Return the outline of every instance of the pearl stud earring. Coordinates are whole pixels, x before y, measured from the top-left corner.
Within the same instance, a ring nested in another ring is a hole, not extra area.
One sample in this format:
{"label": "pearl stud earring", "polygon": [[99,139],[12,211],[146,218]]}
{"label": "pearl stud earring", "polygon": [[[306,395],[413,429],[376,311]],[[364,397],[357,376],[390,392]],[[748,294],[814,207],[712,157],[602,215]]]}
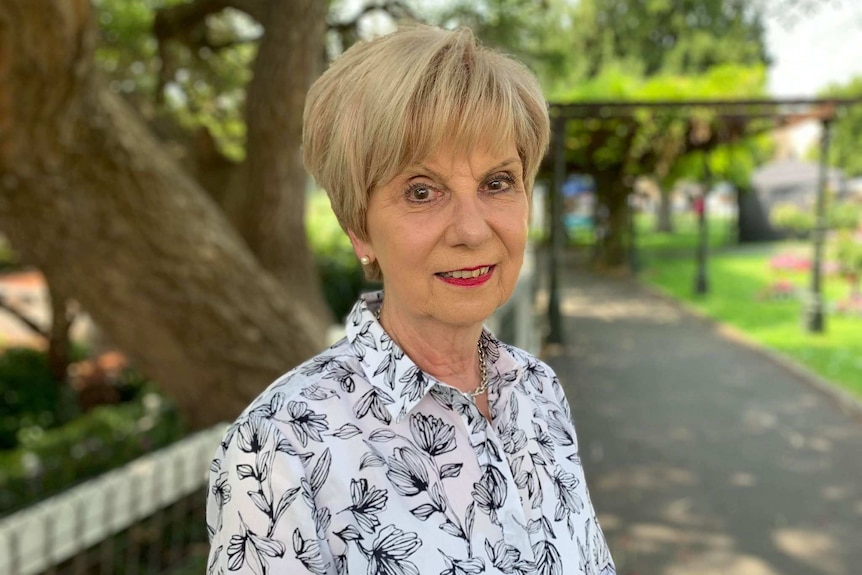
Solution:
{"label": "pearl stud earring", "polygon": [[362,256],[360,259],[360,263],[364,266],[366,266],[370,264],[371,263],[371,259],[367,256]]}

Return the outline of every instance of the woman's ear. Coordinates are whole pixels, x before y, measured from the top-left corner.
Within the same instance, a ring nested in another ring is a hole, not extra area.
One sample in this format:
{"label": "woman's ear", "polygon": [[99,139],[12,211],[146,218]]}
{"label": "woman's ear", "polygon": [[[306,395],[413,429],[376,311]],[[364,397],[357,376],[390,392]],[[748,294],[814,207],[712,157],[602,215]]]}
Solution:
{"label": "woman's ear", "polygon": [[346,230],[352,245],[355,255],[359,258],[363,265],[367,265],[374,260],[373,250],[369,242],[360,238],[353,230]]}

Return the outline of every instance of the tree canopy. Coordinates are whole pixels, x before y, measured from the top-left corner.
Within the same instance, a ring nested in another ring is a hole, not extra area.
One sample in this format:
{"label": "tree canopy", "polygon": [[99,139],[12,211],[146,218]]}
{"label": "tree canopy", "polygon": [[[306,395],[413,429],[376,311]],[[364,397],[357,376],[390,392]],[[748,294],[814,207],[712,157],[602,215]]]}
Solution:
{"label": "tree canopy", "polygon": [[769,64],[761,4],[741,0],[580,0],[574,3],[563,0],[483,0],[479,1],[455,0],[449,6],[430,14],[431,19],[443,24],[469,25],[486,43],[505,49],[528,63],[538,75],[550,100],[580,83],[606,75],[608,69],[615,69],[636,77],[650,77],[656,75],[697,76],[718,65],[760,66]]}
{"label": "tree canopy", "polygon": [[756,3],[744,0],[582,0],[575,5],[572,21],[576,51],[588,57],[587,77],[597,76],[608,64],[621,63],[629,69],[648,76],[666,73],[678,75],[696,75],[722,64],[755,65],[768,63],[761,11]]}
{"label": "tree canopy", "polygon": [[[862,103],[855,106],[841,108],[832,128],[829,163],[841,169],[847,177],[862,177],[862,120]],[[820,94],[824,97],[858,98],[862,101],[862,76],[851,79],[845,83],[830,86]],[[818,148],[814,153],[820,153]]]}

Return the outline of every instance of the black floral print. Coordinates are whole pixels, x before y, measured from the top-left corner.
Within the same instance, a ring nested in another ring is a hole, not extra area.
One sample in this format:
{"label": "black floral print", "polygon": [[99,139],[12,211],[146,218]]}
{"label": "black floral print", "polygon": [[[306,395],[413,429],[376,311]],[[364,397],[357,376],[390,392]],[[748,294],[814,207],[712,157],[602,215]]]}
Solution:
{"label": "black floral print", "polygon": [[427,470],[420,456],[409,448],[396,448],[393,455],[388,460],[389,470],[386,475],[390,480],[393,487],[398,494],[404,496],[414,496],[427,491],[429,484],[429,478]]}
{"label": "black floral print", "polygon": [[351,498],[353,503],[348,509],[353,515],[360,528],[372,534],[380,524],[380,519],[376,516],[385,509],[388,495],[386,491],[369,486],[367,479],[363,478],[358,480],[351,479]]}
{"label": "black floral print", "polygon": [[490,465],[485,465],[479,482],[474,483],[472,495],[474,500],[482,511],[489,515],[492,523],[499,524],[497,513],[503,506],[506,500],[507,490],[507,484],[505,478],[501,472],[496,466]]}
{"label": "black floral print", "polygon": [[386,333],[374,317],[383,294],[364,295],[347,318],[347,336],[326,351],[278,379],[229,426],[211,464],[207,504],[207,527],[211,542],[207,574],[417,575],[421,572],[436,575],[615,575],[615,569],[587,492],[576,436],[561,383],[547,365],[521,350],[503,344],[486,331],[481,336],[488,368],[491,421],[484,418],[469,397],[420,370]]}
{"label": "black floral print", "polygon": [[440,419],[433,416],[418,413],[410,416],[410,431],[417,445],[431,456],[437,456],[454,450],[456,446],[454,426],[445,423]]}

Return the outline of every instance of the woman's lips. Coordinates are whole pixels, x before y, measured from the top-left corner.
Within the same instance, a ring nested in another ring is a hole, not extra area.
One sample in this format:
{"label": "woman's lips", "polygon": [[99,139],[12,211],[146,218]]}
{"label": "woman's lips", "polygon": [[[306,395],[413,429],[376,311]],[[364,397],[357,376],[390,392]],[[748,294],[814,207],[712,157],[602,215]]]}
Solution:
{"label": "woman's lips", "polygon": [[475,268],[469,269],[456,270],[451,272],[445,272],[436,274],[440,279],[448,284],[463,287],[471,287],[481,285],[488,281],[492,276],[496,266],[493,265],[489,266],[480,266]]}

